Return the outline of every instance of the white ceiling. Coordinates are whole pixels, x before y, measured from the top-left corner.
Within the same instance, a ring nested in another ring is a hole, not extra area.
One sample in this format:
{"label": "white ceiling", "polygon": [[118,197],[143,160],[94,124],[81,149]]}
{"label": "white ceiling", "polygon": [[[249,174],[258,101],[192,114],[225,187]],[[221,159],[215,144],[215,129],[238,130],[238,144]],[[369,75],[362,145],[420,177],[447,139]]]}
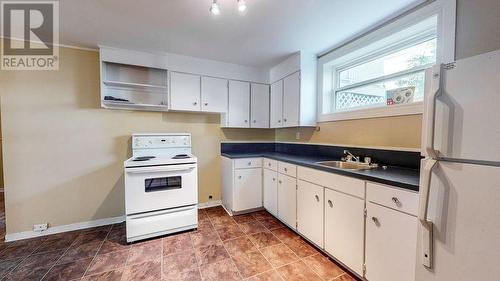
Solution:
{"label": "white ceiling", "polygon": [[83,47],[95,48],[99,45],[156,52],[167,52],[257,67],[270,67],[296,51],[303,50],[319,53],[358,33],[422,0],[246,0],[248,8],[246,14],[240,15],[236,10],[236,0],[219,0],[221,14],[215,17],[208,12],[212,0],[60,0],[61,44]]}

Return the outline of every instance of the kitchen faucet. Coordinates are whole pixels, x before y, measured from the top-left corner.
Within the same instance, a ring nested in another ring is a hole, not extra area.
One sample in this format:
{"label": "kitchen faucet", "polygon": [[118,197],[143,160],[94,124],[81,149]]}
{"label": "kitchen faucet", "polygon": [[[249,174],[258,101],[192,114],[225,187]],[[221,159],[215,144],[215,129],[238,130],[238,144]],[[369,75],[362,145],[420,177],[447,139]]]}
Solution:
{"label": "kitchen faucet", "polygon": [[349,150],[344,150],[344,154],[348,155],[347,160],[349,160],[353,158],[356,162],[360,162],[360,157],[357,157],[352,154]]}

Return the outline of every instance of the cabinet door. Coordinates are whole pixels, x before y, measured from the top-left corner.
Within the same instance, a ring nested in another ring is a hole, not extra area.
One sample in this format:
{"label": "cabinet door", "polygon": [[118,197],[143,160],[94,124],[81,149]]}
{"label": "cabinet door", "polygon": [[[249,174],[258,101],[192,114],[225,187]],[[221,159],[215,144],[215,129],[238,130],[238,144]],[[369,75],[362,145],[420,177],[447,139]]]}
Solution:
{"label": "cabinet door", "polygon": [[417,229],[417,218],[413,216],[381,206],[371,203],[367,203],[366,240],[366,279],[372,281],[415,281],[415,275],[416,253]]}
{"label": "cabinet door", "polygon": [[196,75],[188,74],[184,73],[170,72],[170,107],[172,110],[201,111],[200,102],[200,76]]}
{"label": "cabinet door", "polygon": [[323,248],[323,217],[324,199],[323,192],[324,188],[304,181],[298,180],[297,197],[297,230],[311,241],[322,248]]}
{"label": "cabinet door", "polygon": [[248,82],[235,81],[229,80],[229,103],[227,116],[228,120],[228,127],[250,128],[249,122],[250,112],[250,83]]}
{"label": "cabinet door", "polygon": [[233,211],[241,211],[256,208],[262,207],[262,168],[253,168],[249,169],[235,169],[234,200]]}
{"label": "cabinet door", "polygon": [[278,214],[278,208],[277,210],[278,203],[277,199],[278,195],[278,172],[267,169],[263,169],[263,204],[265,209],[276,217]]}
{"label": "cabinet door", "polygon": [[201,77],[201,110],[205,112],[226,112],[228,105],[228,80],[224,79],[209,77]]}
{"label": "cabinet door", "polygon": [[279,128],[283,126],[282,122],[283,114],[283,80],[279,80],[271,85],[270,110],[270,128]]}
{"label": "cabinet door", "polygon": [[325,250],[361,276],[363,275],[364,239],[364,227],[365,223],[364,212],[364,200],[342,193],[325,188]]}
{"label": "cabinet door", "polygon": [[290,227],[296,230],[296,205],[297,201],[296,186],[296,178],[295,178],[281,174],[278,174],[278,217]]}
{"label": "cabinet door", "polygon": [[300,72],[297,72],[284,78],[283,83],[283,127],[294,127],[299,126],[299,119],[300,109],[299,111],[300,103]]}
{"label": "cabinet door", "polygon": [[250,126],[253,128],[269,128],[269,104],[270,100],[269,91],[269,85],[263,84],[257,84],[251,83],[251,122]]}

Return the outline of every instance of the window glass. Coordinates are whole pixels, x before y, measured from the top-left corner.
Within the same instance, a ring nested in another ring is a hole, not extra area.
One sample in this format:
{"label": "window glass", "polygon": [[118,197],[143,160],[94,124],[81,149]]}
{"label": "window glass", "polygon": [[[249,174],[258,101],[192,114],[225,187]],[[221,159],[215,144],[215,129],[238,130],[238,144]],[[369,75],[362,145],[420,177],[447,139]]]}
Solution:
{"label": "window glass", "polygon": [[366,62],[364,62],[355,66],[339,71],[339,82],[338,87],[340,88],[357,83],[411,69],[417,67],[436,63],[436,38],[411,46],[410,46],[403,49]]}
{"label": "window glass", "polygon": [[383,81],[375,82],[362,86],[341,91],[336,92],[335,97],[335,111],[342,111],[369,107],[402,104],[406,104],[423,100],[424,90],[424,81],[425,75],[424,70],[416,73],[406,75],[396,78]]}

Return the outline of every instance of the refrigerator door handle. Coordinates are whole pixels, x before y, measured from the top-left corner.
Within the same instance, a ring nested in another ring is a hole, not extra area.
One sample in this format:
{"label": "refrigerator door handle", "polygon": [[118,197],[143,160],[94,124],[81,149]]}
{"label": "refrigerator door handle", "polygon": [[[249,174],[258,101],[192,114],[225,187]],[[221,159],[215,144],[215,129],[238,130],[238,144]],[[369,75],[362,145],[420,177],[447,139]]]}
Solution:
{"label": "refrigerator door handle", "polygon": [[424,112],[424,116],[423,129],[425,132],[425,138],[423,141],[424,150],[427,156],[433,158],[437,158],[437,153],[434,147],[435,118],[435,110],[436,100],[441,91],[441,86],[443,70],[444,65],[437,65],[427,70],[425,79],[431,81],[430,84],[429,95],[426,100]]}
{"label": "refrigerator door handle", "polygon": [[426,159],[422,161],[424,165],[421,173],[420,184],[420,191],[419,205],[418,218],[422,227],[421,226],[422,234],[422,243],[421,256],[423,265],[428,268],[432,268],[433,228],[433,222],[427,219],[429,203],[430,185],[432,170],[438,161],[434,159]]}

